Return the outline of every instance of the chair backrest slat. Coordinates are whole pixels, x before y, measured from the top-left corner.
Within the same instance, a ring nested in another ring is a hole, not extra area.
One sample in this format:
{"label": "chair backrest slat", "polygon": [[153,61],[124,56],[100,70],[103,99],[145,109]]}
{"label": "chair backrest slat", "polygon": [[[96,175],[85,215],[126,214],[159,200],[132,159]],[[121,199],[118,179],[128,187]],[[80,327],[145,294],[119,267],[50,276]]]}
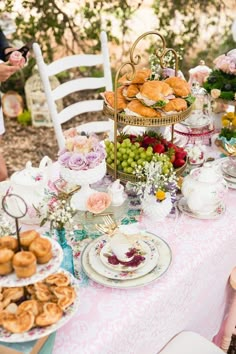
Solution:
{"label": "chair backrest slat", "polygon": [[[101,32],[100,36],[101,46],[101,53],[97,54],[82,54],[69,56],[56,60],[52,63],[46,64],[44,60],[40,46],[36,43],[33,44],[33,48],[40,75],[43,85],[49,110],[59,147],[61,149],[64,145],[64,138],[62,128],[62,124],[76,116],[83,113],[88,112],[100,111],[103,107],[103,100],[86,100],[75,103],[67,107],[60,112],[57,111],[57,107],[55,101],[73,93],[85,90],[104,88],[104,91],[112,91],[112,80],[108,47],[107,40],[107,36],[105,32]],[[60,85],[56,89],[52,90],[50,83],[50,76],[56,75],[67,70],[75,68],[82,68],[82,71],[85,71],[86,67],[93,67],[101,66],[101,77],[84,77],[74,78]]]}

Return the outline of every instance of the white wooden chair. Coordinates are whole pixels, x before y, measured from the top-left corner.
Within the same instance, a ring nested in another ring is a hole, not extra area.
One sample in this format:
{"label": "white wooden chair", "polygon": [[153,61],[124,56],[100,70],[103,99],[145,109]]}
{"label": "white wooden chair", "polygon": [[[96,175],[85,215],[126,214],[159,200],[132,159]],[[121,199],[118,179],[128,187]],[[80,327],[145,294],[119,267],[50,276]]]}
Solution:
{"label": "white wooden chair", "polygon": [[[68,95],[74,92],[85,90],[102,88],[107,91],[112,91],[112,80],[106,32],[102,31],[100,35],[101,45],[101,54],[82,54],[69,56],[56,60],[50,64],[46,64],[43,58],[39,43],[33,43],[33,49],[46,96],[47,101],[57,140],[60,150],[64,145],[64,140],[62,124],[68,121],[74,117],[82,113],[100,111],[103,109],[103,99],[81,101],[74,103],[66,107],[58,113],[55,101]],[[103,68],[103,77],[86,77],[73,79],[62,84],[53,90],[51,89],[49,77],[73,68],[97,66],[102,64]],[[109,131],[113,130],[113,125],[112,120],[87,123],[79,126],[79,131],[84,131],[89,133],[93,132],[97,133]]]}
{"label": "white wooden chair", "polygon": [[177,335],[171,340],[167,343],[165,347],[158,354],[223,354],[224,352],[218,347],[200,335],[194,332],[188,331],[183,331]]}

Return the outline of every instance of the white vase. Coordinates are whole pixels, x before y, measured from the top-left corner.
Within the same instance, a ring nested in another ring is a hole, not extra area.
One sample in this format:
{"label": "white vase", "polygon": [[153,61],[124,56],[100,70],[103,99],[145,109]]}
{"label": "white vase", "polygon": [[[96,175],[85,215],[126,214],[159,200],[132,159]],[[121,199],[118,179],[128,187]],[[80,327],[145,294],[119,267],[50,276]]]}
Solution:
{"label": "white vase", "polygon": [[67,182],[72,185],[81,186],[80,190],[73,195],[71,199],[71,203],[74,208],[78,210],[85,211],[87,210],[86,206],[86,202],[89,196],[96,191],[90,187],[90,184],[96,183],[104,177],[106,173],[106,164],[104,159],[99,165],[94,168],[86,170],[74,171],[76,170],[71,170],[61,165],[60,171],[61,177]]}
{"label": "white vase", "polygon": [[157,221],[161,221],[162,220],[167,216],[168,216],[172,209],[172,204],[171,197],[169,193],[166,194],[168,194],[165,200],[159,202],[157,201],[155,196],[151,195],[146,196],[142,201],[142,209],[144,213],[144,215]]}

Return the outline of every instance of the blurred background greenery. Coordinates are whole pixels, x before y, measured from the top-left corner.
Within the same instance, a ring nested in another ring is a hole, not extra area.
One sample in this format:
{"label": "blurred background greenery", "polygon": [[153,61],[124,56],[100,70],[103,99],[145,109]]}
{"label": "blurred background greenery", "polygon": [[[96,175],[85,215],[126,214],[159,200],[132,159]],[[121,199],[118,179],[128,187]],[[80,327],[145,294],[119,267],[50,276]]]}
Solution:
{"label": "blurred background greenery", "polygon": [[[108,1],[100,0],[89,0],[85,1],[75,0],[26,0],[22,1],[6,0],[0,4],[0,18],[8,14],[15,21],[16,27],[14,32],[10,36],[10,41],[21,40],[24,44],[33,38],[40,44],[43,49],[45,60],[49,62],[58,57],[74,53],[93,53],[100,50],[99,35],[101,30],[105,30],[108,35],[112,69],[114,74],[121,63],[127,60],[130,47],[136,38],[144,32],[151,30],[156,30],[164,36],[168,47],[173,48],[179,53],[180,63],[180,68],[188,80],[188,70],[192,67],[198,65],[201,59],[205,60],[206,65],[213,67],[213,59],[218,55],[235,47],[231,29],[236,13],[236,0],[231,1],[213,0],[208,1],[202,0],[178,0],[174,1],[166,0],[112,0]],[[32,55],[27,66],[2,85],[1,90],[5,92],[12,88],[24,97],[24,83],[31,74],[36,61]],[[140,48],[144,57],[144,64],[147,64],[148,53],[159,44],[154,37],[150,42],[146,43]]]}

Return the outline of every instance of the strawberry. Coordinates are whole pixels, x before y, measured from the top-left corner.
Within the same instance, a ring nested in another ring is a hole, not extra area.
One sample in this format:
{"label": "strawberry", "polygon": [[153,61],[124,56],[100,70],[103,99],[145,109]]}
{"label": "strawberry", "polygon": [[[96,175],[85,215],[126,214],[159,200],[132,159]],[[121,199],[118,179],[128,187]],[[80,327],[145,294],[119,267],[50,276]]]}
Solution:
{"label": "strawberry", "polygon": [[176,160],[175,158],[174,164],[173,164],[175,168],[178,168],[184,165],[186,161],[183,159],[177,158]]}
{"label": "strawberry", "polygon": [[154,145],[153,150],[155,153],[159,153],[160,154],[165,152],[165,148],[163,144],[159,143],[158,143]]}
{"label": "strawberry", "polygon": [[186,157],[187,153],[185,150],[177,150],[175,153],[176,160],[177,159],[184,159]]}
{"label": "strawberry", "polygon": [[152,147],[155,143],[156,145],[157,139],[155,137],[145,136],[144,137],[142,142],[142,146],[145,147],[147,147],[151,145]]}

